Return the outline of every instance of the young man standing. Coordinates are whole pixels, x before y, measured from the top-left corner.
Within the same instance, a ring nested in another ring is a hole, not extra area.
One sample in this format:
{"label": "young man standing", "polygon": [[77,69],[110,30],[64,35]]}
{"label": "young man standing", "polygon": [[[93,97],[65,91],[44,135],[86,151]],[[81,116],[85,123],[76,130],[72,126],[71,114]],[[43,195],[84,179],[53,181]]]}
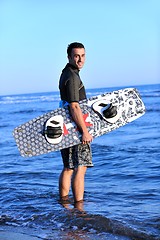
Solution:
{"label": "young man standing", "polygon": [[79,71],[83,66],[85,62],[85,49],[82,43],[75,42],[68,45],[67,49],[68,61],[67,65],[64,68],[60,77],[59,86],[62,105],[67,104],[69,105],[70,113],[77,126],[79,130],[82,134],[82,144],[81,144],[61,150],[64,167],[61,173],[59,180],[59,192],[61,201],[68,200],[68,196],[71,185],[74,198],[75,203],[83,201],[84,193],[84,181],[85,175],[87,168],[93,166],[90,145],[91,140],[92,142],[92,137],[88,131],[84,121],[81,109],[79,103],[80,100],[86,99],[86,94],[85,89],[79,75]]}

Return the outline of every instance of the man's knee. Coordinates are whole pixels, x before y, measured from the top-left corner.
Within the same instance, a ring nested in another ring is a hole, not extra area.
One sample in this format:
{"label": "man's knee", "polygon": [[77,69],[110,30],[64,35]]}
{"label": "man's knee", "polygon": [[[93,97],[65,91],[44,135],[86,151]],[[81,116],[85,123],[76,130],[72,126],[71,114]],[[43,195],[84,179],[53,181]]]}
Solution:
{"label": "man's knee", "polygon": [[74,174],[78,174],[85,175],[87,168],[86,166],[79,166],[79,167],[74,169]]}
{"label": "man's knee", "polygon": [[64,168],[62,172],[64,173],[62,174],[68,175],[72,175],[74,170],[73,169],[65,168]]}

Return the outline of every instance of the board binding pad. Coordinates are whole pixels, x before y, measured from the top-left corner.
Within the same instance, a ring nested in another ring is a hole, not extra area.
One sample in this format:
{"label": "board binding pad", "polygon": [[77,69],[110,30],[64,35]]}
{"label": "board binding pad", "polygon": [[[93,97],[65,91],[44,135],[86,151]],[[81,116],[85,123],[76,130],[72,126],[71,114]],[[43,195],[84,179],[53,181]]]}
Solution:
{"label": "board binding pad", "polygon": [[[57,109],[33,119],[26,123],[19,126],[14,129],[13,134],[19,150],[21,155],[24,157],[30,157],[39,155],[69,147],[81,143],[81,134],[79,131],[70,114],[68,105],[67,107]],[[145,112],[145,107],[143,102],[137,89],[133,88],[128,88],[119,90],[108,93],[101,94],[79,102],[82,110],[84,120],[90,134],[92,134],[93,138],[100,136],[104,134],[112,131],[128,123],[133,121],[142,116]]]}

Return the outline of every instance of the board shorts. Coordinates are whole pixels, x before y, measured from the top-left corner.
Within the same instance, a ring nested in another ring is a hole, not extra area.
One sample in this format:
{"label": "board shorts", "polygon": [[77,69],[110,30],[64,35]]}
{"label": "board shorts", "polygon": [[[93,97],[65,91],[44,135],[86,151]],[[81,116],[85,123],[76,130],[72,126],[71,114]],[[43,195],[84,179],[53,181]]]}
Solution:
{"label": "board shorts", "polygon": [[61,155],[63,160],[64,168],[75,169],[73,168],[78,168],[80,166],[93,167],[92,158],[91,148],[90,144],[80,144],[67,148],[61,150]]}

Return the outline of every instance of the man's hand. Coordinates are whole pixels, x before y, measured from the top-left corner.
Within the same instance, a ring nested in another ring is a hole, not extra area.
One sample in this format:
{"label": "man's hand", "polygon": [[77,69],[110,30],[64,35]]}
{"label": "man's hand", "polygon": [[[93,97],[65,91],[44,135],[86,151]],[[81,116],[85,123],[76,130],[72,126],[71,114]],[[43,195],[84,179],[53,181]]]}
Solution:
{"label": "man's hand", "polygon": [[92,142],[93,140],[93,138],[91,134],[87,131],[84,133],[82,133],[82,144],[87,144]]}
{"label": "man's hand", "polygon": [[83,116],[81,109],[79,105],[80,104],[76,102],[72,102],[71,104],[70,102],[70,111],[73,119],[77,125],[79,129],[82,134],[82,143],[85,144],[92,142],[93,138],[91,134],[89,133],[84,121]]}

